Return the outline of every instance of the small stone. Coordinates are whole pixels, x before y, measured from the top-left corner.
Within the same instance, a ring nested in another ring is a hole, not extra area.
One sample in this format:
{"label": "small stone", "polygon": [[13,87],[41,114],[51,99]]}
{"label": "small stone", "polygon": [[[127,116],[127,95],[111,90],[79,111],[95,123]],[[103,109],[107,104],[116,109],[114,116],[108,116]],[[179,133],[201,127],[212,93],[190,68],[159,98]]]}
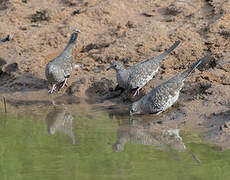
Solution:
{"label": "small stone", "polygon": [[18,64],[16,63],[12,63],[7,65],[5,65],[7,66],[3,68],[4,70],[3,71],[7,73],[16,72],[18,69]]}
{"label": "small stone", "polygon": [[27,27],[23,26],[22,26],[18,28],[21,30],[24,31],[28,30],[27,29]]}
{"label": "small stone", "polygon": [[155,123],[159,124],[163,124],[163,121],[160,120]]}
{"label": "small stone", "polygon": [[78,69],[82,67],[80,66],[82,65],[76,64],[74,65],[74,69]]}
{"label": "small stone", "polygon": [[36,12],[36,13],[29,16],[29,18],[31,21],[32,22],[47,21],[51,20],[50,19],[50,16],[48,10],[44,9],[42,9],[37,11]]}
{"label": "small stone", "polygon": [[154,14],[145,12],[144,12],[140,14],[146,17],[150,17],[154,16]]}
{"label": "small stone", "polygon": [[71,14],[72,16],[77,15],[81,13],[80,10],[74,10]]}
{"label": "small stone", "polygon": [[131,28],[135,28],[136,26],[133,22],[129,21],[128,21],[126,25],[126,27]]}

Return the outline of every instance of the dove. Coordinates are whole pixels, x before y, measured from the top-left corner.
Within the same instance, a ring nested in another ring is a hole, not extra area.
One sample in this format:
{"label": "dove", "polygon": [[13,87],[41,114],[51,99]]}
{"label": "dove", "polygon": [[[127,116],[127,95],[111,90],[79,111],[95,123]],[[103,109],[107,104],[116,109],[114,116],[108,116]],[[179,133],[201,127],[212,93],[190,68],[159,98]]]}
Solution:
{"label": "dove", "polygon": [[57,132],[68,135],[71,139],[73,144],[76,144],[76,140],[73,131],[72,133],[73,125],[73,121],[74,119],[71,113],[63,109],[54,109],[47,114],[46,118],[46,122],[49,134],[53,135]]}
{"label": "dove", "polygon": [[125,68],[121,62],[117,61],[113,62],[107,70],[113,69],[116,71],[118,86],[119,88],[128,89],[136,89],[134,96],[135,96],[140,93],[139,92],[142,87],[155,76],[161,64],[162,59],[164,58],[180,44],[180,41],[176,41],[170,48],[163,53],[158,56],[154,58],[151,58],[143,62],[141,62],[127,68]]}
{"label": "dove", "polygon": [[157,127],[152,127],[147,128],[142,125],[140,125],[134,126],[130,124],[128,125],[119,125],[117,132],[117,141],[112,147],[113,151],[117,152],[121,152],[125,149],[125,145],[130,142],[133,144],[138,144],[151,146],[155,146],[157,149],[162,150],[168,150],[173,149],[178,151],[179,152],[184,152],[186,151],[186,147],[180,135],[179,134],[180,130],[178,129],[168,129],[168,127],[162,127],[160,128],[156,126]]}
{"label": "dove", "polygon": [[184,80],[191,74],[193,70],[199,66],[203,61],[208,59],[208,57],[204,57],[192,64],[192,66],[187,70],[180,74],[173,77],[172,78],[153,89],[147,94],[137,101],[132,104],[130,108],[130,116],[131,116],[135,114],[159,114],[164,111],[170,107],[178,100],[180,92],[184,84]]}
{"label": "dove", "polygon": [[81,30],[75,29],[73,30],[76,32],[73,32],[67,45],[63,51],[59,56],[52,60],[46,65],[45,74],[48,81],[52,86],[52,88],[47,92],[52,93],[56,90],[56,88],[61,86],[62,89],[65,86],[67,86],[67,79],[69,78],[72,71],[72,63],[73,59],[72,54],[72,49],[73,49],[77,39],[79,31]]}

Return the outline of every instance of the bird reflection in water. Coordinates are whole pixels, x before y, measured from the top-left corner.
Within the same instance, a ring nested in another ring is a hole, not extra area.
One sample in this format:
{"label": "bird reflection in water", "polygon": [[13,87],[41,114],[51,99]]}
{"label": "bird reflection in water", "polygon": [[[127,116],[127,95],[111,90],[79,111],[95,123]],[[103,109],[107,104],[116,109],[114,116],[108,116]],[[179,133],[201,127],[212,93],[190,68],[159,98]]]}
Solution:
{"label": "bird reflection in water", "polygon": [[170,129],[161,127],[161,128],[154,126],[149,127],[145,127],[140,125],[136,126],[130,124],[128,125],[121,125],[118,130],[117,134],[118,138],[117,142],[113,145],[113,149],[114,151],[119,152],[123,151],[126,143],[129,142],[136,144],[148,145],[157,147],[157,149],[162,150],[164,150],[169,151],[167,150],[173,149],[180,152],[185,152],[186,148],[179,134],[179,129]]}
{"label": "bird reflection in water", "polygon": [[76,144],[76,141],[74,135],[72,131],[72,124],[73,118],[72,114],[63,109],[55,109],[48,113],[46,117],[46,122],[49,134],[53,135],[57,132],[59,132],[65,134],[71,138],[72,142],[72,144]]}

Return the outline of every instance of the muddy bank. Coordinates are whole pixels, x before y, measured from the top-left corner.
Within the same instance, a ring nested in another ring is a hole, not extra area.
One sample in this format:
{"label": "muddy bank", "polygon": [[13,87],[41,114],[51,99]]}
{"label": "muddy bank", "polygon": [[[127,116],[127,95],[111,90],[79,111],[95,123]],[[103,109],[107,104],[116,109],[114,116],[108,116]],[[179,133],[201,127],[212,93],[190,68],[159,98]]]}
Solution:
{"label": "muddy bank", "polygon": [[[211,61],[194,72],[186,81],[178,103],[172,108],[159,117],[161,122],[178,122],[182,128],[201,130],[207,129],[211,131],[204,138],[228,149],[228,141],[229,131],[226,130],[218,123],[229,120],[230,96],[230,67],[229,40],[230,36],[229,7],[229,2],[220,0],[202,0],[182,1],[168,0],[126,1],[91,0],[85,1],[64,0],[38,1],[33,0],[23,1],[14,1],[2,0],[0,4],[0,39],[4,39],[7,35],[11,35],[11,39],[0,44],[0,93],[8,98],[8,103],[14,106],[22,106],[26,108],[30,106],[51,106],[55,99],[59,105],[69,105],[83,103],[107,107],[114,104],[127,107],[130,103],[136,99],[119,92],[112,94],[116,86],[115,72],[106,70],[114,60],[119,60],[127,66],[158,55],[178,40],[182,43],[164,60],[160,69],[155,78],[144,87],[139,98],[156,86],[176,74],[185,70],[194,62],[208,53],[211,57]],[[44,72],[46,63],[58,55],[65,46],[71,33],[70,27],[77,27],[82,31],[73,53],[75,67],[69,82],[69,87],[51,96],[47,96],[47,83]],[[210,126],[214,123],[214,131]],[[112,96],[116,97],[108,100]],[[154,117],[149,118],[154,121]],[[224,133],[219,134],[224,129]]]}

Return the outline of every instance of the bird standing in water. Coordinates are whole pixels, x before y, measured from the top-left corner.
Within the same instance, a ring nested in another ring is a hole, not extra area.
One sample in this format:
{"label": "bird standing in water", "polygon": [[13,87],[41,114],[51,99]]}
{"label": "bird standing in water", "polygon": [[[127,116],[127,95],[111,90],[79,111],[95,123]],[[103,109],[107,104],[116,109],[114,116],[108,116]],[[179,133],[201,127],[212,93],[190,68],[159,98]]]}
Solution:
{"label": "bird standing in water", "polygon": [[46,66],[45,74],[48,81],[52,86],[52,88],[47,92],[52,93],[58,88],[62,88],[65,86],[67,86],[67,79],[69,78],[72,71],[72,65],[73,61],[72,50],[73,49],[77,39],[79,31],[81,30],[75,29],[74,28],[74,32],[73,32],[67,45],[61,54],[57,57],[49,62]]}

